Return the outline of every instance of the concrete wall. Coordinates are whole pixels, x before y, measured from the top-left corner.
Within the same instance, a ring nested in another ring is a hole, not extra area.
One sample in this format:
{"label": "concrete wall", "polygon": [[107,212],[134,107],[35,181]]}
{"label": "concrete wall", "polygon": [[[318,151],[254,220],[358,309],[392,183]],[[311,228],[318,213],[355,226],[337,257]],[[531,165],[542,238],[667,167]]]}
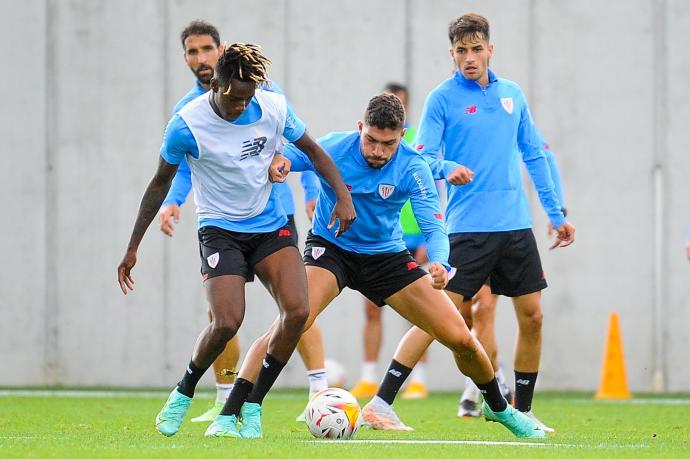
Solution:
{"label": "concrete wall", "polygon": [[[608,314],[614,310],[620,312],[630,387],[635,391],[652,390],[655,369],[665,370],[667,391],[690,390],[690,368],[682,364],[689,342],[690,267],[683,251],[690,216],[689,97],[683,77],[689,73],[690,8],[685,0],[596,2],[592,0],[468,1],[459,6],[455,1],[390,0],[335,2],[307,0],[239,2],[190,0],[134,2],[36,0],[0,3],[0,49],[7,65],[0,79],[3,104],[0,120],[7,160],[0,176],[7,190],[2,217],[0,281],[0,385],[80,385],[169,386],[179,378],[196,337],[206,321],[192,205],[185,206],[182,221],[171,240],[152,227],[140,249],[135,292],[125,298],[117,289],[115,268],[122,256],[143,191],[155,168],[162,132],[172,107],[194,82],[184,63],[178,34],[187,22],[200,17],[215,23],[228,41],[259,41],[273,60],[272,78],[281,84],[313,135],[353,128],[368,99],[391,79],[411,85],[411,121],[417,121],[426,93],[451,73],[446,27],[449,20],[467,11],[479,11],[491,20],[496,49],[492,65],[497,73],[519,82],[527,94],[536,120],[559,158],[569,210],[578,230],[578,241],[572,248],[548,252],[545,219],[532,191],[535,225],[550,286],[544,293],[545,327],[541,388],[596,389]],[[327,355],[346,365],[350,384],[357,378],[362,357],[361,329],[363,313],[360,295],[346,290],[321,318]],[[247,317],[240,333],[243,349],[268,326],[277,309],[259,283],[248,286]],[[446,350],[435,344],[430,351],[431,388],[454,389],[462,384]],[[509,302],[501,299],[498,316],[499,345],[506,369],[510,370],[516,323]],[[381,373],[407,325],[391,311],[385,311]],[[295,356],[278,382],[285,387],[305,385],[303,366]],[[293,177],[301,236],[307,231],[297,177]],[[655,187],[654,169],[661,179]]]}

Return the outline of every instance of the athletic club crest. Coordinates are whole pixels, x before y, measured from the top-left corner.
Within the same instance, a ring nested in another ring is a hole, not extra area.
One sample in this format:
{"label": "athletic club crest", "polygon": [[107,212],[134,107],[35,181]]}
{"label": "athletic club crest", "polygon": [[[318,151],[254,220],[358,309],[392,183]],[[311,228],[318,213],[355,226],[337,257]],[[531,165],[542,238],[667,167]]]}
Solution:
{"label": "athletic club crest", "polygon": [[508,114],[512,114],[514,107],[513,100],[512,96],[507,98],[501,98],[501,103],[503,107]]}
{"label": "athletic club crest", "polygon": [[384,199],[387,199],[393,192],[395,188],[395,186],[386,184],[379,184],[378,191],[379,195]]}
{"label": "athletic club crest", "polygon": [[316,260],[317,259],[326,252],[324,247],[312,247],[311,252],[312,257]]}
{"label": "athletic club crest", "polygon": [[217,252],[207,257],[207,261],[209,265],[212,269],[216,267],[219,261],[219,253]]}

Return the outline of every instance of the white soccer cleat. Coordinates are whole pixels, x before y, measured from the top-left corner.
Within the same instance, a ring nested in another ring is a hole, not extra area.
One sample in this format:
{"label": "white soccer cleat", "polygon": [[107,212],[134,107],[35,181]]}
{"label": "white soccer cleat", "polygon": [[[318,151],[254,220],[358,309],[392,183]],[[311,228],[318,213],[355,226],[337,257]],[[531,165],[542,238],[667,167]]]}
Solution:
{"label": "white soccer cleat", "polygon": [[371,428],[375,430],[406,431],[413,431],[413,428],[404,424],[399,418],[391,406],[385,407],[373,402],[369,402],[362,410],[362,416],[365,423]]}
{"label": "white soccer cleat", "polygon": [[481,394],[479,390],[472,380],[468,377],[466,377],[465,389],[462,394],[459,402],[457,415],[458,417],[477,418],[482,415],[482,409],[480,404]]}
{"label": "white soccer cleat", "polygon": [[541,430],[542,430],[549,433],[555,433],[555,429],[551,427],[547,426],[542,422],[533,414],[531,410],[527,412],[524,412],[525,415],[533,420]]}

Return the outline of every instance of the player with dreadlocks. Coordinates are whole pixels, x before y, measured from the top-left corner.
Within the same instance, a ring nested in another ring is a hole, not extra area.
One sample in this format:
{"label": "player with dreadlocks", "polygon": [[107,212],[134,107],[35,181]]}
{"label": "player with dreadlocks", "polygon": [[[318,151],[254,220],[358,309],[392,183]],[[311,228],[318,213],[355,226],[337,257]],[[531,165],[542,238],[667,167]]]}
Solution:
{"label": "player with dreadlocks", "polygon": [[[198,337],[187,369],[156,419],[156,427],[162,435],[171,436],[178,431],[191,402],[197,382],[240,328],[245,312],[245,284],[257,275],[275,299],[280,311],[280,321],[271,337],[263,366],[251,394],[259,410],[261,402],[293,352],[309,313],[305,270],[298,250],[287,226],[287,218],[270,182],[285,182],[290,163],[276,151],[281,149],[281,135],[310,158],[319,172],[336,192],[337,203],[332,214],[331,227],[338,221],[337,234],[344,233],[355,219],[355,212],[350,195],[332,160],[307,133],[304,125],[287,104],[285,96],[263,90],[270,61],[257,45],[236,43],[227,47],[219,59],[210,83],[211,90],[193,100],[172,117],[165,132],[157,170],[145,192],[125,255],[118,268],[118,280],[124,294],[133,289],[131,271],[135,264],[138,246],[167,193],[181,159],[186,158],[192,174],[198,220],[202,277],[213,320]],[[253,122],[240,125],[240,119],[249,109]]]}

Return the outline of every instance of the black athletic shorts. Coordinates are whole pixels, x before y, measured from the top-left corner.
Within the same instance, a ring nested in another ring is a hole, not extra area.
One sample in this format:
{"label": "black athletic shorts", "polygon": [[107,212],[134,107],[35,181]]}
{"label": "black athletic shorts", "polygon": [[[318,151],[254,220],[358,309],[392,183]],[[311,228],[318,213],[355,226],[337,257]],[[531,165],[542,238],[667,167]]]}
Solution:
{"label": "black athletic shorts", "polygon": [[449,264],[457,269],[455,276],[450,280],[446,289],[469,298],[473,297],[488,279],[493,294],[514,297],[539,291],[547,287],[535,238],[530,229],[512,231],[498,232],[454,233],[449,235],[450,243],[450,251]]}
{"label": "black athletic shorts", "polygon": [[206,226],[199,229],[198,233],[201,261],[201,272],[203,280],[214,277],[225,275],[239,275],[245,277],[249,283],[254,280],[253,267],[264,258],[283,248],[290,246],[297,247],[298,235],[293,216],[288,216],[288,221],[285,226],[275,231],[267,233],[243,233],[231,231],[212,226]]}
{"label": "black athletic shorts", "polygon": [[383,306],[386,299],[401,290],[408,285],[427,274],[412,257],[408,250],[395,253],[377,254],[360,254],[347,251],[318,236],[314,235],[310,231],[307,237],[304,255],[304,261],[306,265],[319,267],[329,270],[335,275],[340,290],[347,287],[360,292],[378,306]]}

